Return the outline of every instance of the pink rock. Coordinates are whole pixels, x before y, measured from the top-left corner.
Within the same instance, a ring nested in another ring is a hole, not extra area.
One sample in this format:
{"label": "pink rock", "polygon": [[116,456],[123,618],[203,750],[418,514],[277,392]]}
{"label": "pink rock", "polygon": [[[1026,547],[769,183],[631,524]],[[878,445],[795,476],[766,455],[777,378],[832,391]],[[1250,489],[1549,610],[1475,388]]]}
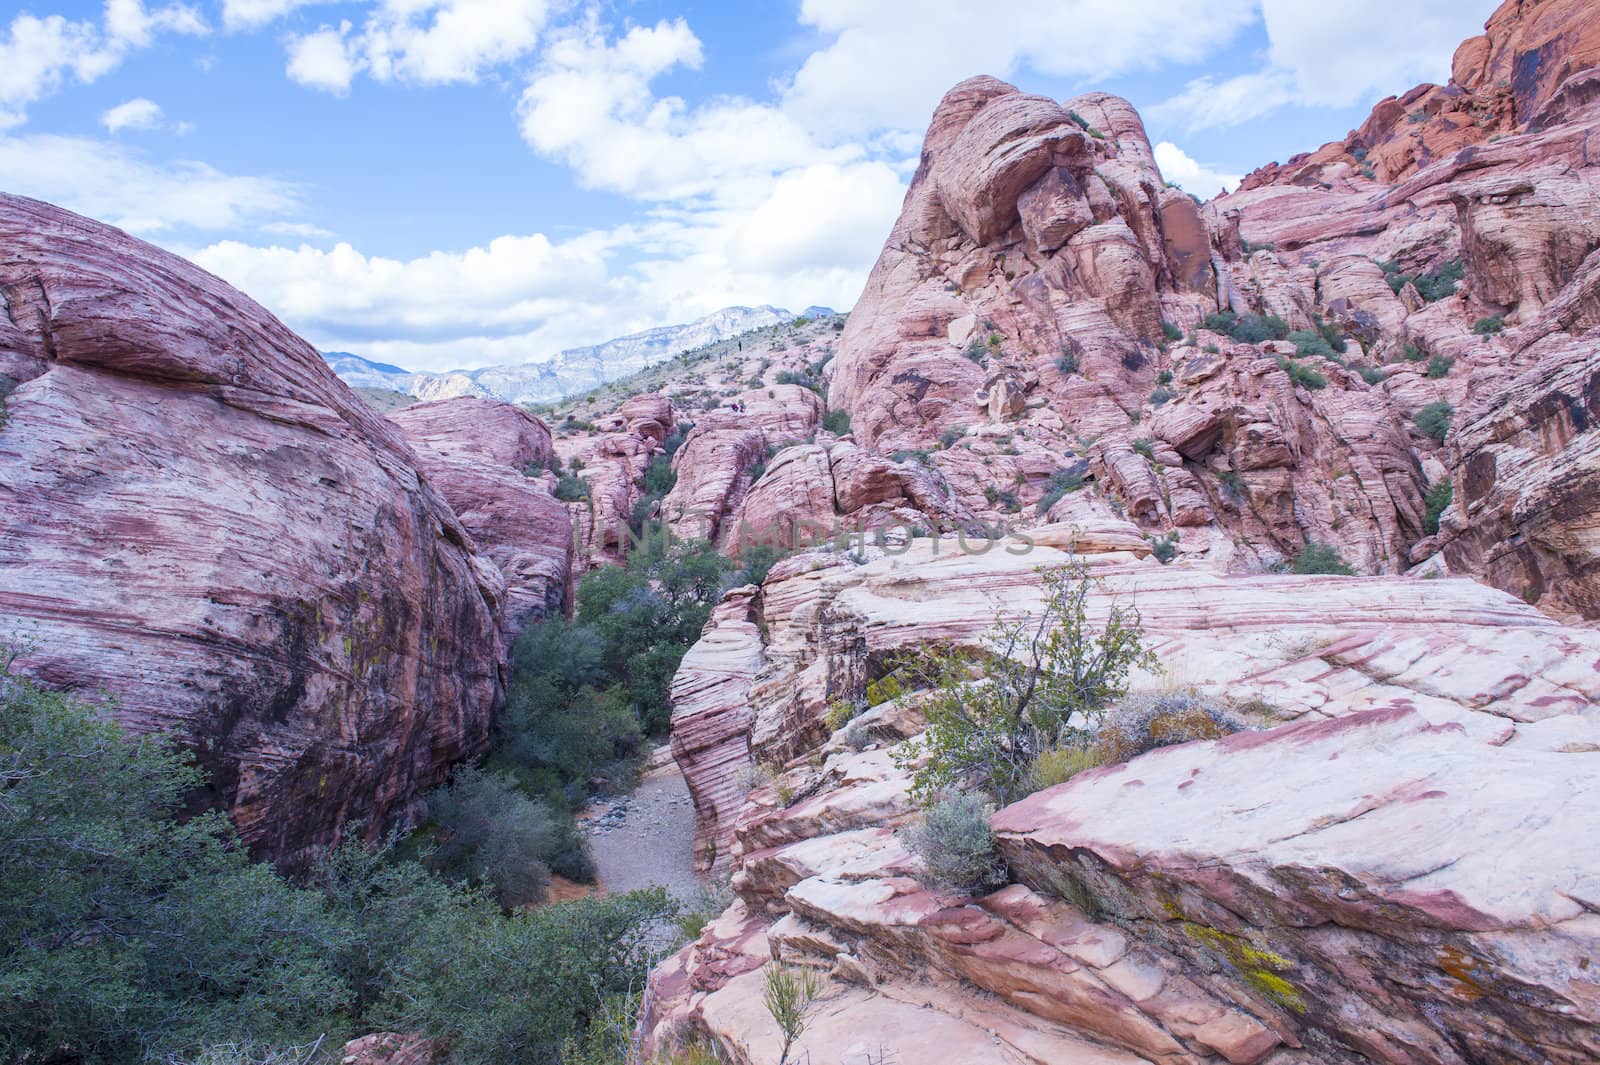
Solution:
{"label": "pink rock", "polygon": [[132,732],[172,732],[195,749],[221,803],[253,850],[294,864],[339,838],[347,821],[360,819],[373,836],[407,815],[417,793],[441,781],[451,763],[482,751],[499,692],[501,576],[476,550],[473,537],[426,479],[400,433],[333,376],[317,353],[244,295],[175,257],[111,229],[33,201],[0,196],[0,283],[10,314],[0,321],[0,370],[13,380],[0,433],[0,613],[39,644],[21,665],[45,683],[87,694],[111,693],[117,718]]}

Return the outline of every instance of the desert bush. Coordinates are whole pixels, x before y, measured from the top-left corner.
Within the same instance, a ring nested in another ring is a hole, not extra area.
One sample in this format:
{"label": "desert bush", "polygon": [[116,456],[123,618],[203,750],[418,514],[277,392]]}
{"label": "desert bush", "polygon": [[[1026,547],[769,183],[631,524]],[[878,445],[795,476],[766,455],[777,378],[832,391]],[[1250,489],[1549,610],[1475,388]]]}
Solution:
{"label": "desert bush", "polygon": [[1428,302],[1433,302],[1453,296],[1457,289],[1457,283],[1464,279],[1465,273],[1463,260],[1457,259],[1442,264],[1429,271],[1420,274],[1403,272],[1399,264],[1391,262],[1379,264],[1392,291],[1398,294],[1409,284],[1413,284],[1421,297]]}
{"label": "desert bush", "polygon": [[823,419],[822,426],[825,430],[836,435],[843,435],[850,432],[851,421],[849,413],[841,409],[828,410]]}
{"label": "desert bush", "polygon": [[1069,349],[1063,349],[1062,353],[1055,361],[1056,368],[1065,376],[1069,376],[1078,372],[1080,367],[1077,355]]}
{"label": "desert bush", "polygon": [[1448,375],[1453,366],[1454,359],[1441,355],[1435,355],[1430,358],[1426,372],[1426,377],[1434,379],[1442,378]]}
{"label": "desert bush", "polygon": [[197,1051],[169,1057],[165,1065],[318,1065],[336,1060],[324,1040],[319,1039],[309,1044],[301,1046],[279,1046],[246,1041],[242,1042],[223,1043],[205,1047]]}
{"label": "desert bush", "polygon": [[1314,356],[1333,359],[1336,354],[1331,344],[1319,331],[1309,330],[1290,332],[1286,338],[1288,342],[1295,344],[1297,356],[1302,357]]}
{"label": "desert bush", "polygon": [[1384,379],[1384,375],[1381,370],[1365,363],[1354,366],[1355,370],[1368,385],[1379,385]]}
{"label": "desert bush", "polygon": [[1134,451],[1149,461],[1154,461],[1154,451],[1155,441],[1151,438],[1146,437],[1133,440],[1132,447]]}
{"label": "desert bush", "polygon": [[1476,321],[1473,327],[1473,333],[1482,336],[1487,336],[1501,333],[1505,327],[1505,322],[1503,317],[1499,315],[1482,317]]}
{"label": "desert bush", "polygon": [[1169,342],[1175,342],[1181,340],[1184,335],[1182,330],[1174,324],[1164,319],[1163,319],[1160,324],[1164,339]]}
{"label": "desert bush", "polygon": [[1242,730],[1244,726],[1225,707],[1193,691],[1167,693],[1137,693],[1124,697],[1108,712],[1095,733],[1092,749],[1095,764],[1120,764],[1154,749],[1200,740],[1216,739]]}
{"label": "desert bush", "polygon": [[953,794],[927,806],[920,822],[903,830],[902,837],[908,848],[922,860],[930,884],[940,890],[972,895],[992,890],[1005,882],[1006,872],[998,854],[990,820],[994,808],[978,797],[968,794]]}
{"label": "desert bush", "polygon": [[1149,401],[1152,406],[1159,407],[1175,398],[1175,394],[1165,386],[1157,386],[1152,392],[1149,397]]}
{"label": "desert bush", "polygon": [[568,473],[560,476],[554,492],[555,497],[559,500],[565,502],[576,502],[590,499],[590,489],[587,481],[575,474]]}
{"label": "desert bush", "polygon": [[1179,542],[1179,534],[1175,531],[1160,536],[1150,535],[1146,537],[1151,546],[1152,554],[1158,561],[1164,565],[1169,563],[1175,559]]}
{"label": "desert bush", "polygon": [[12,655],[0,648],[0,1060],[15,1062],[75,1061],[93,1064],[160,1060],[244,1036],[284,1047],[311,1043],[352,1007],[352,992],[338,977],[330,957],[345,934],[323,911],[319,895],[287,885],[269,866],[251,863],[221,813],[179,818],[186,800],[205,783],[188,758],[162,739],[126,737],[99,707],[42,688],[11,673]]}
{"label": "desert bush", "polygon": [[1326,387],[1328,381],[1321,373],[1304,364],[1291,359],[1279,356],[1277,360],[1279,366],[1288,376],[1295,385],[1311,390],[1319,390]]}
{"label": "desert bush", "polygon": [[1224,495],[1237,501],[1244,499],[1247,492],[1247,486],[1242,476],[1237,471],[1231,469],[1218,472],[1217,477],[1221,491]]}
{"label": "desert bush", "polygon": [[1030,791],[1042,790],[1064,783],[1080,772],[1093,768],[1101,764],[1098,754],[1091,748],[1080,746],[1067,746],[1045,750],[1040,753],[1032,767],[1029,783]]}
{"label": "desert bush", "polygon": [[1043,573],[1045,606],[1037,616],[998,622],[987,638],[985,652],[940,647],[904,661],[901,672],[917,687],[928,689],[922,701],[927,725],[922,736],[897,748],[896,761],[913,771],[912,794],[921,803],[933,802],[950,789],[984,788],[1003,805],[1023,792],[1033,759],[1042,750],[1084,733],[1109,700],[1124,692],[1131,669],[1154,662],[1144,645],[1139,613],[1134,606],[1112,603],[1098,632],[1090,625],[1087,602],[1094,583],[1085,565],[1075,559],[1059,570]]}
{"label": "desert bush", "polygon": [[1441,516],[1453,500],[1453,483],[1447,476],[1431,486],[1425,497],[1425,511],[1423,523],[1424,531],[1427,535],[1435,535],[1439,532]]}
{"label": "desert bush", "polygon": [[[550,878],[549,860],[563,845],[562,832],[549,808],[523,791],[508,773],[485,773],[470,767],[458,770],[450,784],[431,793],[428,800],[430,820],[437,830],[437,844],[429,858],[429,864],[447,878],[462,880],[490,892],[505,909],[541,900]],[[592,862],[585,861],[577,872],[587,874],[575,879],[593,879]]]}
{"label": "desert bush", "polygon": [[944,429],[939,438],[941,447],[949,449],[966,436],[966,427],[957,426]]}
{"label": "desert bush", "polygon": [[1425,435],[1441,444],[1447,436],[1454,408],[1446,401],[1436,401],[1425,406],[1417,411],[1413,418],[1414,425]]}
{"label": "desert bush", "polygon": [[1045,493],[1036,505],[1036,513],[1042,517],[1058,502],[1068,494],[1078,491],[1084,483],[1084,470],[1080,467],[1058,469],[1052,473]]}
{"label": "desert bush", "polygon": [[824,978],[814,970],[807,968],[793,968],[775,962],[767,966],[764,975],[763,1003],[780,1031],[782,1043],[778,1065],[787,1065],[794,1044],[804,1032],[811,1005],[824,989]]}
{"label": "desert bush", "polygon": [[1308,542],[1291,564],[1290,571],[1297,575],[1353,575],[1354,571],[1342,558],[1333,546],[1316,542]]}

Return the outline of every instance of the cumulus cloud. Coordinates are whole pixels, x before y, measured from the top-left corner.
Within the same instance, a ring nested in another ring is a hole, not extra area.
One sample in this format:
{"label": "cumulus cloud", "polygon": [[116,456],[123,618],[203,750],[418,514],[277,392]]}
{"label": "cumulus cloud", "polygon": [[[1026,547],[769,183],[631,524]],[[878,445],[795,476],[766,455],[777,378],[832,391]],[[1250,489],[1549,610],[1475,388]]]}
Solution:
{"label": "cumulus cloud", "polygon": [[739,199],[757,203],[774,174],[795,167],[848,160],[860,151],[821,148],[797,123],[774,106],[736,97],[716,98],[694,107],[677,97],[656,97],[651,81],[679,67],[697,69],[702,61],[701,42],[682,19],[631,28],[614,42],[592,21],[565,31],[549,43],[518,105],[523,137],[537,152],[567,163],[583,184],[646,200],[680,200],[708,196],[724,204]]}
{"label": "cumulus cloud", "polygon": [[[1423,81],[1443,82],[1449,77],[1452,52],[1462,39],[1478,34],[1491,5],[1464,3],[1459,0],[1347,0],[1341,3],[1308,4],[1300,0],[1258,0],[1269,42],[1268,65],[1260,71],[1219,81],[1208,77],[1189,82],[1183,92],[1152,110],[1152,117],[1192,130],[1219,129],[1241,124],[1287,105],[1343,107],[1399,92]],[[1373,33],[1373,26],[1399,27],[1401,32]]]}
{"label": "cumulus cloud", "polygon": [[296,10],[325,0],[222,0],[223,26],[230,31],[253,30],[269,24]]}
{"label": "cumulus cloud", "polygon": [[153,163],[120,145],[87,138],[51,135],[0,135],[0,186],[10,192],[41,198],[146,237],[179,229],[226,230],[298,211],[301,192],[295,185],[267,177],[231,175],[199,162]]}
{"label": "cumulus cloud", "polygon": [[113,134],[125,129],[142,130],[154,129],[160,126],[163,115],[162,107],[147,98],[135,98],[108,109],[101,116],[102,125]]}
{"label": "cumulus cloud", "polygon": [[1164,178],[1181,186],[1185,191],[1204,199],[1209,199],[1221,193],[1237,187],[1243,176],[1219,171],[1196,161],[1175,144],[1163,140],[1154,147],[1154,158]]}
{"label": "cumulus cloud", "polygon": [[40,18],[26,12],[15,16],[0,39],[0,130],[24,123],[28,106],[57,91],[68,78],[87,85],[116,68],[129,53],[148,47],[159,33],[204,34],[208,28],[196,9],[181,3],[150,10],[141,0],[108,0],[101,22],[68,19],[56,14]]}
{"label": "cumulus cloud", "polygon": [[308,87],[341,94],[347,92],[360,66],[360,62],[349,39],[351,24],[347,20],[338,27],[324,27],[314,32],[291,39],[288,45],[287,75],[296,82]]}
{"label": "cumulus cloud", "polygon": [[[363,72],[377,81],[427,85],[477,81],[486,70],[525,56],[533,49],[550,16],[551,0],[378,0],[359,28],[347,21],[288,38],[287,75],[306,87],[335,92],[346,91],[356,75]],[[280,8],[289,0],[261,0],[263,8]]]}
{"label": "cumulus cloud", "polygon": [[811,129],[842,137],[858,137],[882,128],[922,129],[941,95],[957,81],[978,73],[1009,77],[1024,67],[1046,74],[1094,80],[1173,62],[1195,62],[1227,42],[1256,17],[1256,0],[995,0],[981,5],[965,0],[802,0],[799,18],[828,41],[802,63],[785,93],[784,108]]}

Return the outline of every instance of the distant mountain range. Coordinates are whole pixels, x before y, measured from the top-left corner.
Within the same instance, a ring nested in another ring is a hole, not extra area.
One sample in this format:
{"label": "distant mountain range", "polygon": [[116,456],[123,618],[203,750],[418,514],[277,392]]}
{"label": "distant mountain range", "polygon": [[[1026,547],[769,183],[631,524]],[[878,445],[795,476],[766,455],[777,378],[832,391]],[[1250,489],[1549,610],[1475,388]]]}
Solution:
{"label": "distant mountain range", "polygon": [[347,352],[323,352],[323,357],[338,376],[353,387],[391,390],[426,400],[463,395],[483,396],[518,403],[546,403],[584,392],[670,359],[674,355],[760,328],[794,320],[832,315],[832,309],[813,306],[800,314],[770,306],[726,308],[690,323],[653,329],[588,346],[564,350],[544,361],[435,373],[409,371],[393,365],[375,362]]}

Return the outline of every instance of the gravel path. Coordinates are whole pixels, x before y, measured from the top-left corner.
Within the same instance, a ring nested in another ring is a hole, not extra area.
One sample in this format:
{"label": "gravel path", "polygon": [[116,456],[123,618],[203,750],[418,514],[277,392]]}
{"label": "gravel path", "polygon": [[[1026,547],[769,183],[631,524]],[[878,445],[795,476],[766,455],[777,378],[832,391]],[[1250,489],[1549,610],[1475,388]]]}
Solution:
{"label": "gravel path", "polygon": [[681,900],[692,901],[703,887],[693,868],[694,813],[685,781],[675,765],[670,764],[647,773],[633,792],[619,798],[594,802],[583,819],[604,892],[619,893],[659,885]]}

